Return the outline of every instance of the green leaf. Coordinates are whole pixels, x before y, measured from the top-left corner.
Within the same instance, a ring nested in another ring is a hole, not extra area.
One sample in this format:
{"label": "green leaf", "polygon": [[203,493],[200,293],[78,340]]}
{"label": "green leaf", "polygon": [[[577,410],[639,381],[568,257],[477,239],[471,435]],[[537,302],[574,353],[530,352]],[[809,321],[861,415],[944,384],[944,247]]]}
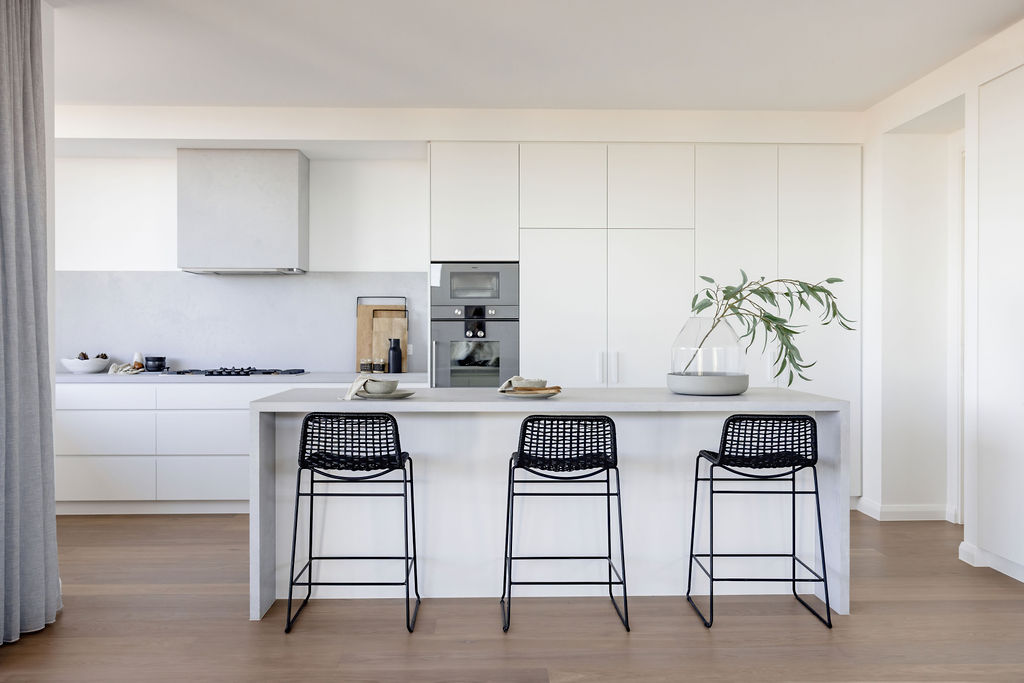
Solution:
{"label": "green leaf", "polygon": [[740,269],[742,280],[741,287],[747,284],[748,280],[748,279],[747,275],[743,269]]}
{"label": "green leaf", "polygon": [[699,313],[712,305],[712,301],[708,299],[702,299],[692,307],[692,313]]}
{"label": "green leaf", "polygon": [[712,284],[716,284],[715,280],[712,278],[707,276],[701,275],[700,278],[701,279],[707,282]]}
{"label": "green leaf", "polygon": [[832,284],[837,283],[843,282],[845,281],[841,278],[835,277],[830,277],[825,280],[826,283]]}

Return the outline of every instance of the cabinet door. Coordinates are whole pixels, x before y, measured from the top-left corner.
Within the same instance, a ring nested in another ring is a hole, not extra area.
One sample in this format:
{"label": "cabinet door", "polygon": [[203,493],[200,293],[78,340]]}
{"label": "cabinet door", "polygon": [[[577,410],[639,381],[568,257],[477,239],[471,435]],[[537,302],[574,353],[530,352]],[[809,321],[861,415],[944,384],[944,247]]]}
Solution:
{"label": "cabinet door", "polygon": [[520,228],[603,228],[607,226],[607,145],[600,143],[522,143],[520,147]]}
{"label": "cabinet door", "polygon": [[57,501],[107,501],[154,500],[156,496],[156,465],[154,456],[59,456],[55,457],[55,496]]}
{"label": "cabinet door", "polygon": [[520,268],[521,282],[520,375],[548,379],[550,383],[570,387],[604,386],[606,381],[607,316],[607,230],[564,230],[521,230],[521,253]]}
{"label": "cabinet door", "polygon": [[[739,284],[741,268],[750,278],[765,277],[772,280],[778,273],[778,231],[777,224],[778,202],[778,149],[776,145],[750,144],[698,144],[696,150],[696,243],[695,274],[713,277],[721,283]],[[770,347],[763,352],[760,338],[747,354],[747,368],[751,386],[775,386],[771,364],[776,351]],[[698,289],[706,284],[697,280]],[[743,329],[733,326],[738,333]]]}
{"label": "cabinet door", "polygon": [[[861,151],[858,145],[781,145],[779,151],[779,266],[781,275],[814,282],[833,276],[840,277],[845,281],[831,286],[840,299],[840,309],[850,318],[860,321],[861,183]],[[817,364],[809,370],[810,382],[795,378],[792,388],[850,401],[851,495],[860,495],[861,350],[859,329],[850,333],[834,324],[824,328],[817,323],[816,315],[801,310],[795,317],[796,322],[807,326],[798,339],[797,344],[804,358]]]}
{"label": "cabinet door", "polygon": [[665,385],[665,375],[668,370],[671,344],[689,315],[689,306],[693,292],[693,230],[617,229],[608,231],[608,369],[610,386],[659,387]]}
{"label": "cabinet door", "polygon": [[517,143],[459,142],[431,143],[430,174],[431,261],[516,261],[519,257],[519,147]]}
{"label": "cabinet door", "polygon": [[54,415],[55,451],[56,455],[155,455],[156,431],[156,412],[139,410],[57,410]]}
{"label": "cabinet door", "polygon": [[608,145],[608,227],[613,228],[692,228],[694,224],[694,145],[679,143],[614,143]]}

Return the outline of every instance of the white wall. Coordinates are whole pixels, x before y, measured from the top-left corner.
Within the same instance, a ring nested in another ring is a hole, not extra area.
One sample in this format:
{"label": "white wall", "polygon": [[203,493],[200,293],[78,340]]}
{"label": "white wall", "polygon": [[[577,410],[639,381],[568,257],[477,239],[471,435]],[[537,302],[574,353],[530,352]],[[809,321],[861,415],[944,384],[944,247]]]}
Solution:
{"label": "white wall", "polygon": [[[985,194],[992,202],[1009,201],[1020,191],[1007,192],[979,173],[980,95],[984,84],[1024,64],[1024,22],[1020,22],[870,108],[865,114],[864,250],[865,254],[864,439],[864,498],[881,501],[885,484],[882,461],[889,456],[883,449],[883,380],[872,368],[881,367],[886,350],[882,328],[884,303],[886,298],[884,246],[887,227],[884,218],[884,133],[957,97],[964,96],[964,148],[963,301],[963,403],[964,539],[959,556],[970,563],[994,567],[1024,580],[1024,565],[1006,556],[1007,549],[988,545],[991,521],[982,515],[979,508],[995,499],[992,486],[1005,486],[1009,496],[1019,497],[1020,478],[1014,479],[1014,471],[1004,469],[998,481],[983,476],[984,452],[1000,434],[982,430],[989,406],[988,387],[979,382],[979,359],[983,347],[1008,358],[1018,355],[1016,340],[995,336],[979,326],[979,299],[986,282],[1006,285],[1006,274],[998,272],[986,275],[979,257],[980,237],[995,226],[979,209],[979,194]],[[995,231],[990,246],[998,253],[1007,253],[1015,246],[1008,232]],[[1007,102],[993,102],[989,114],[1007,113]],[[1008,112],[1016,126],[1009,129],[1019,134],[1021,113]],[[1016,551],[1024,547],[1024,539],[1018,532],[1014,540]],[[1001,514],[1012,517],[1015,508],[1004,505]]]}
{"label": "white wall", "polygon": [[1021,424],[1024,413],[1021,385],[1024,374],[1024,356],[1020,352],[1024,323],[1018,312],[1020,296],[1014,285],[1024,250],[1024,76],[1024,65],[981,86],[979,99],[978,288],[977,362],[978,366],[977,517],[977,547],[985,562],[1024,581],[1024,494],[1024,460],[1021,456]]}
{"label": "white wall", "polygon": [[884,223],[883,284],[886,293],[882,311],[883,356],[880,368],[882,391],[882,484],[881,495],[882,517],[923,518],[944,518],[946,509],[946,406],[947,384],[946,340],[947,326],[947,243],[948,141],[946,135],[888,134],[884,140],[883,219]]}

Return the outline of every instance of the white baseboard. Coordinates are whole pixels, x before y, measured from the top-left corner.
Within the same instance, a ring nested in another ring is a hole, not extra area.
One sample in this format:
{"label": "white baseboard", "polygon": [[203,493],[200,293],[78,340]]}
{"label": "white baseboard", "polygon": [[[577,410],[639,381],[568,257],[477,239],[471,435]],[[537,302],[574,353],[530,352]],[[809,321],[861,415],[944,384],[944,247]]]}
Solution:
{"label": "white baseboard", "polygon": [[949,513],[945,504],[881,504],[876,501],[861,497],[857,503],[857,510],[879,521],[900,521],[947,520]]}
{"label": "white baseboard", "polygon": [[965,541],[959,545],[959,558],[969,565],[977,567],[988,567],[1024,583],[1024,565],[1015,562],[983,550]]}
{"label": "white baseboard", "polygon": [[249,512],[249,501],[96,501],[94,502],[56,502],[56,511],[57,515],[105,515],[118,514],[122,515],[145,514],[236,514]]}

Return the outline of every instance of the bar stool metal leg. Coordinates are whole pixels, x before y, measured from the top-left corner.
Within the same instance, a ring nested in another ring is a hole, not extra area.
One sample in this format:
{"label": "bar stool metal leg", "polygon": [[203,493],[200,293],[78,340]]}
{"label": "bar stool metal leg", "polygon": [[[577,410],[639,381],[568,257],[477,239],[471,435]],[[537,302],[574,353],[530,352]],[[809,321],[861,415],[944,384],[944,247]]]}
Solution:
{"label": "bar stool metal leg", "polygon": [[502,618],[503,631],[507,632],[510,625],[511,601],[512,563],[511,559],[512,555],[514,504],[514,461],[510,458],[509,469],[506,514],[506,526],[503,569],[503,582],[500,603]]}
{"label": "bar stool metal leg", "polygon": [[[415,521],[415,509],[413,485],[413,467],[411,457],[407,458],[408,472],[403,466],[403,488],[404,526],[405,578],[406,622],[408,632],[413,632],[421,601],[418,589],[418,576],[416,570],[417,563]],[[410,611],[410,571],[414,580],[415,600],[415,607]],[[410,546],[410,502],[411,504],[412,543],[412,555],[409,554]]]}
{"label": "bar stool metal leg", "polygon": [[[609,528],[609,595],[617,613],[627,632],[631,630],[629,625],[628,612],[628,598],[626,578],[625,558],[620,476],[618,467],[614,467],[607,474],[608,487],[610,488],[610,472],[614,469],[616,481],[616,492],[615,496],[617,501],[620,550],[620,562],[621,574],[617,577],[621,580],[623,588],[622,605],[621,612],[612,593],[612,580],[611,575],[614,568],[611,558],[610,538],[611,534],[610,529],[610,511],[608,516]],[[611,496],[610,491],[607,499],[609,508]]]}
{"label": "bar stool metal leg", "polygon": [[825,625],[831,629],[832,625],[827,576],[827,570],[823,536],[822,522],[816,466],[810,467],[813,476],[814,486],[814,493],[818,531],[819,550],[821,559],[821,572],[825,601],[825,616],[823,617],[820,612],[811,607],[807,602],[796,593],[794,580],[794,595],[798,601]]}
{"label": "bar stool metal leg", "polygon": [[[302,603],[293,615],[292,608],[295,572],[294,572],[297,536],[297,530],[302,473],[302,467],[297,472],[295,503],[293,519],[293,530],[289,577],[289,594],[287,603],[286,624],[285,633],[290,633],[293,625],[299,614],[309,601],[311,594],[311,584],[307,588],[307,594]],[[306,570],[311,575],[311,559],[307,561]],[[310,496],[310,505],[311,511],[310,516],[312,520],[312,496]],[[310,558],[312,554],[312,544],[309,548]],[[312,471],[310,477],[312,481]]]}
{"label": "bar stool metal leg", "polygon": [[[709,520],[710,533],[709,540],[710,552],[709,559],[710,571],[706,570],[699,562],[694,552],[696,515],[699,480],[700,458],[698,458],[695,465],[693,504],[691,527],[690,558],[688,572],[688,580],[686,597],[688,602],[700,618],[705,627],[709,628],[713,625],[714,611],[713,546],[713,497],[714,493],[713,486],[713,464],[709,469]],[[695,561],[709,578],[709,616],[706,618],[694,601],[691,595],[692,583],[692,569]]]}

